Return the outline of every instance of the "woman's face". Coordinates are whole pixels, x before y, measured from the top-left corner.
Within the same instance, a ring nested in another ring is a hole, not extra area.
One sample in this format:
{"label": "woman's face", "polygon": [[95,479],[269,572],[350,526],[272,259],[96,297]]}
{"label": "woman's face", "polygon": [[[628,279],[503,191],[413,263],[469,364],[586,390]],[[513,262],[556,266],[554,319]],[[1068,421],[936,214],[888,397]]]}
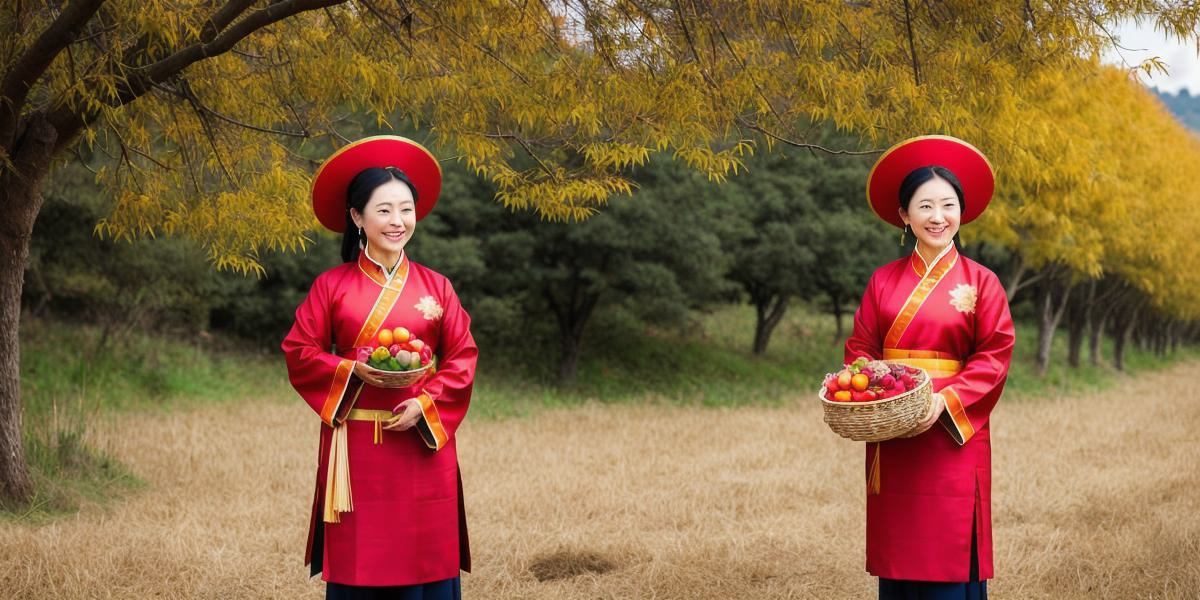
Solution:
{"label": "woman's face", "polygon": [[410,188],[402,182],[393,179],[375,189],[361,213],[352,208],[351,215],[356,225],[362,228],[375,258],[394,257],[398,259],[401,252],[414,233],[416,222],[415,203]]}
{"label": "woman's face", "polygon": [[940,251],[952,242],[954,235],[958,232],[961,219],[961,207],[954,189],[947,181],[937,176],[917,188],[907,210],[900,208],[900,215],[903,221],[908,224],[916,237],[925,247]]}

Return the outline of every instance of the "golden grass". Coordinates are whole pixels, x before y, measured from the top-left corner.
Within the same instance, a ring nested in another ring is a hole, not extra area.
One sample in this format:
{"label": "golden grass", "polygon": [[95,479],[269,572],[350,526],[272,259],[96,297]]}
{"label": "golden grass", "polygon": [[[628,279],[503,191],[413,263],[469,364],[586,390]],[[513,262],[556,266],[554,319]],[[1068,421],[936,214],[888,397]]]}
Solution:
{"label": "golden grass", "polygon": [[[864,572],[862,445],[838,439],[822,425],[819,406],[805,395],[790,409],[714,409],[663,407],[597,406],[550,411],[527,419],[467,424],[459,437],[476,570],[464,578],[464,594],[472,598],[849,598],[874,596],[874,580]],[[41,526],[0,523],[0,596],[22,598],[184,597],[207,598],[320,598],[323,586],[308,579],[301,564],[316,455],[316,418],[298,401],[290,406],[261,401],[163,414],[125,414],[101,427],[97,440],[148,482],[147,489],[109,508],[89,507],[76,516]],[[1192,428],[1200,424],[1200,404],[1193,391],[1200,364],[1188,364],[1125,381],[1101,395],[1001,405],[994,416],[996,572],[991,591],[998,598],[1191,598],[1200,587],[1200,445]]]}

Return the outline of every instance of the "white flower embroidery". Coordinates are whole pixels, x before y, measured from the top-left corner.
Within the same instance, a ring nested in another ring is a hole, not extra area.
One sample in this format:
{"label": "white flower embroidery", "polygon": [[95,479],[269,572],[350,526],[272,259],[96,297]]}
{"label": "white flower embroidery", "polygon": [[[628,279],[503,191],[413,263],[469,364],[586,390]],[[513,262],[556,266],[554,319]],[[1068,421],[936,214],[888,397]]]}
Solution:
{"label": "white flower embroidery", "polygon": [[973,286],[965,284],[960,284],[950,292],[951,299],[950,302],[951,306],[960,312],[965,313],[969,313],[974,312],[977,300],[977,289]]}
{"label": "white flower embroidery", "polygon": [[426,320],[433,320],[441,317],[445,312],[433,296],[423,296],[420,300],[414,307],[421,312]]}

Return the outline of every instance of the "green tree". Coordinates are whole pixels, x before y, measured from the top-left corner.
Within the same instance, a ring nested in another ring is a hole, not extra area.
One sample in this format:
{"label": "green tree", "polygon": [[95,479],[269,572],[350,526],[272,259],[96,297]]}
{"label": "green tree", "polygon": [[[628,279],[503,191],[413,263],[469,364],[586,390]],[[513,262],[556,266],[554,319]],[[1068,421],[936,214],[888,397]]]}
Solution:
{"label": "green tree", "polygon": [[765,353],[773,332],[793,300],[813,301],[835,316],[838,340],[843,337],[843,315],[856,304],[871,271],[897,255],[891,234],[868,209],[863,193],[868,164],[860,157],[817,155],[805,152],[789,152],[754,157],[746,160],[746,171],[712,192],[730,209],[725,216],[731,230],[721,240],[734,262],[729,277],[741,286],[757,314],[752,353]]}
{"label": "green tree", "polygon": [[[974,139],[993,139],[1002,156],[1018,155],[1024,127],[994,127],[995,116],[1020,112],[1026,82],[1059,70],[1080,55],[1096,55],[1108,41],[1104,26],[1131,15],[1153,14],[1159,26],[1180,38],[1194,38],[1200,10],[1194,3],[1111,1],[1100,12],[1092,1],[1033,3],[1015,0],[942,4],[787,1],[688,3],[674,1],[385,3],[372,0],[189,1],[71,0],[61,3],[7,2],[0,10],[0,273],[0,498],[26,499],[32,489],[21,447],[18,326],[22,279],[32,228],[43,202],[39,188],[52,167],[84,144],[108,154],[99,178],[117,200],[100,230],[116,238],[172,233],[199,240],[217,266],[257,272],[264,251],[301,248],[314,221],[303,207],[310,157],[329,150],[315,143],[296,152],[287,140],[334,137],[348,110],[429,123],[434,142],[498,185],[500,201],[554,218],[584,218],[633,185],[622,171],[661,149],[716,180],[735,170],[755,133],[804,147],[807,118],[829,119],[878,141],[919,131],[954,131]],[[517,155],[532,157],[528,168],[515,165]]]}
{"label": "green tree", "polygon": [[[490,186],[451,167],[445,177],[463,195],[447,196],[447,204],[424,222],[411,251],[416,260],[426,260],[453,277],[465,302],[478,317],[482,310],[496,331],[482,331],[484,338],[492,336],[522,339],[543,334],[556,338],[557,380],[568,385],[575,377],[588,324],[600,307],[616,307],[643,321],[663,325],[682,323],[689,310],[728,296],[732,290],[723,278],[730,260],[722,251],[710,187],[703,178],[656,159],[634,176],[641,189],[630,198],[615,198],[607,210],[577,224],[545,222],[528,213],[510,213],[491,201]],[[547,315],[553,326],[546,330]]]}

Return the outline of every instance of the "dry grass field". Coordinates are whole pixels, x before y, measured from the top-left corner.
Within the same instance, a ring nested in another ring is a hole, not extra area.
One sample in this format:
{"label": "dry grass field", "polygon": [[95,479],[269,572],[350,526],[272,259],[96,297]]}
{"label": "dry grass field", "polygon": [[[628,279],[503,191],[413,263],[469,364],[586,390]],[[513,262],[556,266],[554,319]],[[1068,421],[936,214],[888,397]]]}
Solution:
{"label": "dry grass field", "polygon": [[[863,499],[862,446],[836,437],[821,423],[819,407],[805,396],[789,409],[596,406],[548,411],[526,419],[468,423],[459,436],[476,570],[463,578],[468,598],[861,598],[874,596],[874,580],[863,571]],[[323,586],[308,579],[301,564],[316,454],[317,421],[305,405],[249,400],[243,403],[163,414],[125,413],[98,428],[97,440],[148,482],[147,487],[107,507],[89,507],[74,516],[41,525],[0,522],[0,596],[19,598],[320,598]],[[1100,395],[1000,404],[993,419],[996,570],[990,593],[997,598],[1196,598],[1200,584],[1200,402],[1192,383],[1200,380],[1200,364],[1191,363],[1121,382]]]}

